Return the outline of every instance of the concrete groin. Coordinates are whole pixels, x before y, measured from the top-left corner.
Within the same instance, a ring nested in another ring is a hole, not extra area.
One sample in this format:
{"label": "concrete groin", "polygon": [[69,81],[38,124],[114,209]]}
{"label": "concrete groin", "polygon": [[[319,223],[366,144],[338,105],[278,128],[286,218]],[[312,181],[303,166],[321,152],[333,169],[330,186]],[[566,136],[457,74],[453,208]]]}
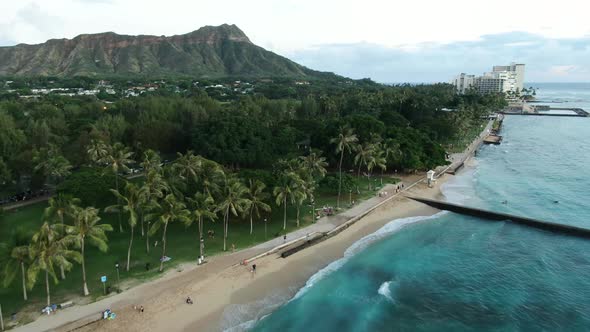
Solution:
{"label": "concrete groin", "polygon": [[491,221],[501,221],[510,222],[555,233],[585,238],[590,238],[590,229],[538,220],[534,219],[480,209],[434,200],[408,196],[408,198],[412,199],[438,209],[449,211],[460,214],[472,216]]}

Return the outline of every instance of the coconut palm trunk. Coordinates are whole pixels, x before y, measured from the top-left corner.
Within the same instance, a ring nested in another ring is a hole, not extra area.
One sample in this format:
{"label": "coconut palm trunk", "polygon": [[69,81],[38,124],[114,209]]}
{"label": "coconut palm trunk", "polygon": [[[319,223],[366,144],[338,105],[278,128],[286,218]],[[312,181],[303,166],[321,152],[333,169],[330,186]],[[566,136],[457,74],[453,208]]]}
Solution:
{"label": "coconut palm trunk", "polygon": [[142,208],[142,211],[140,215],[141,223],[141,236],[143,237],[145,235],[144,232],[144,213]]}
{"label": "coconut palm trunk", "polygon": [[[60,271],[61,279],[64,280],[66,279],[64,267],[61,264],[60,267]],[[65,230],[64,221],[64,217],[62,213],[60,213],[59,216],[62,229],[63,230]]]}
{"label": "coconut palm trunk", "polygon": [[229,205],[226,210],[224,224],[224,237],[223,246],[223,250],[226,251],[226,243],[228,231],[229,215]]}
{"label": "coconut palm trunk", "polygon": [[51,304],[50,292],[49,281],[49,274],[47,270],[45,272],[46,293],[47,295],[47,306],[50,306]]}
{"label": "coconut palm trunk", "polygon": [[131,232],[129,246],[128,248],[127,261],[126,271],[129,272],[130,266],[130,262],[131,252],[134,236],[134,226],[131,226]]}
{"label": "coconut palm trunk", "polygon": [[254,234],[253,233],[253,211],[254,207],[252,206],[250,210],[250,235]]}
{"label": "coconut palm trunk", "polygon": [[21,261],[20,265],[21,265],[22,284],[23,292],[23,297],[26,302],[28,299],[26,286],[25,271],[25,267],[24,262]]}
{"label": "coconut palm trunk", "polygon": [[82,261],[81,263],[82,267],[83,287],[84,296],[88,296],[89,295],[89,291],[87,285],[86,273],[85,268],[85,245],[84,238],[82,238],[81,243],[81,247]]}
{"label": "coconut palm trunk", "polygon": [[[123,231],[121,217],[121,212],[119,209],[118,214],[118,219],[120,232],[122,233]],[[116,190],[118,193],[119,191],[119,187],[118,176],[117,172],[115,172]],[[117,204],[120,205],[120,200],[117,196]]]}
{"label": "coconut palm trunk", "polygon": [[342,149],[339,164],[339,185],[338,189],[337,208],[341,207],[340,206],[340,201],[342,182],[342,166],[344,153],[344,149]]}
{"label": "coconut palm trunk", "polygon": [[[150,251],[149,236],[149,232],[150,231],[146,232],[146,253],[148,253],[148,255]],[[147,225],[147,226],[148,231],[150,227],[150,223],[148,220]]]}
{"label": "coconut palm trunk", "polygon": [[199,222],[198,226],[199,232],[199,248],[200,256],[198,257],[202,257],[204,256],[203,249],[203,218],[201,217],[199,217]]}
{"label": "coconut palm trunk", "polygon": [[359,186],[360,178],[361,164],[359,161],[359,165],[357,173],[357,182],[356,186],[357,194],[360,194]]}
{"label": "coconut palm trunk", "polygon": [[297,204],[296,209],[296,217],[297,227],[301,226],[300,225],[300,204]]}
{"label": "coconut palm trunk", "polygon": [[286,230],[287,211],[287,199],[285,196],[284,201],[284,228],[282,229]]}
{"label": "coconut palm trunk", "polygon": [[164,225],[163,235],[162,240],[162,255],[160,261],[161,261],[159,271],[161,272],[163,271],[163,267],[164,259],[166,252],[166,234],[168,222],[167,221]]}

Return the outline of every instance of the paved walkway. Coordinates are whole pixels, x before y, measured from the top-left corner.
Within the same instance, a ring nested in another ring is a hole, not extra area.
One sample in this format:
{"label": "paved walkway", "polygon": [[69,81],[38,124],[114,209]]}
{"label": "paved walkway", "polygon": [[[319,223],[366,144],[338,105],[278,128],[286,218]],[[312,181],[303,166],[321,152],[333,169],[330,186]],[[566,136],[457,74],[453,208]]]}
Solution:
{"label": "paved walkway", "polygon": [[[451,154],[447,160],[451,162],[450,166],[445,167],[442,172],[446,172],[448,170],[452,173],[461,168],[465,162],[466,162],[474,155],[478,148],[482,145],[483,141],[489,133],[493,125],[494,120],[490,120],[486,126],[475,140],[467,147],[465,151],[459,153],[455,153]],[[440,166],[437,170],[439,171]]]}
{"label": "paved walkway", "polygon": [[[136,303],[142,303],[141,299],[153,298],[162,292],[165,287],[158,286],[165,283],[184,284],[201,276],[222,271],[245,260],[271,252],[276,252],[277,248],[281,248],[305,238],[307,234],[318,232],[328,232],[356,217],[366,213],[387,200],[400,194],[393,194],[397,185],[390,185],[383,186],[382,191],[386,191],[390,194],[385,198],[377,196],[363,201],[349,209],[333,216],[320,218],[316,223],[289,233],[286,242],[281,236],[247,249],[236,252],[209,257],[209,262],[200,266],[193,263],[181,265],[177,268],[169,271],[160,278],[131,288],[123,292],[86,305],[74,306],[66,309],[60,310],[55,314],[49,316],[43,315],[33,322],[16,328],[14,332],[61,331],[69,331],[80,327],[97,320],[101,317],[101,312],[108,308],[116,309]],[[412,187],[406,183],[406,190]]]}

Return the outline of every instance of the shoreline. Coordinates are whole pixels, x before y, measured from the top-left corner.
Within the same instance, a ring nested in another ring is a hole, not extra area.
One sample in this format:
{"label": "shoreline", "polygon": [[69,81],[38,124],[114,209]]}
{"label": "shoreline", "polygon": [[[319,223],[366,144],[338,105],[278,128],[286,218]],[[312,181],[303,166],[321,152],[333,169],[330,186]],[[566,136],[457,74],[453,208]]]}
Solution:
{"label": "shoreline", "polygon": [[[141,302],[147,308],[143,315],[133,311],[132,304],[128,304],[126,308],[114,309],[118,316],[114,321],[102,321],[79,329],[79,331],[98,331],[107,329],[111,331],[160,331],[164,330],[177,331],[220,331],[237,326],[245,322],[262,317],[289,300],[306,284],[310,277],[333,262],[342,258],[346,250],[365,236],[375,233],[385,225],[395,220],[411,217],[426,217],[434,215],[440,211],[408,199],[400,195],[389,201],[348,227],[350,229],[284,259],[277,254],[270,254],[256,260],[257,272],[254,276],[245,266],[233,265],[197,280],[192,279],[184,284],[178,285],[166,284],[166,289],[150,302]],[[424,197],[439,198],[442,194],[439,188],[452,176],[444,174],[432,189],[422,182],[406,191],[410,194]],[[194,305],[185,305],[184,300],[188,295],[194,300]],[[264,301],[273,300],[270,308]],[[258,317],[251,312],[257,312],[262,315]]]}
{"label": "shoreline", "polygon": [[[233,327],[257,317],[244,317],[245,306],[261,306],[264,313],[264,301],[274,296],[277,307],[290,300],[306,283],[316,273],[333,262],[342,258],[347,249],[362,238],[375,232],[392,221],[404,218],[432,216],[440,211],[403,197],[407,194],[435,199],[442,197],[441,186],[453,176],[446,172],[457,163],[464,166],[480,145],[491,122],[463,153],[452,154],[450,166],[436,168],[439,174],[433,187],[428,188],[422,176],[407,176],[403,182],[412,184],[399,193],[385,199],[373,197],[333,217],[288,234],[291,242],[295,242],[316,231],[328,233],[339,228],[345,230],[286,258],[279,258],[278,249],[287,245],[279,238],[230,254],[216,256],[205,265],[185,264],[168,271],[161,277],[132,288],[120,294],[85,305],[66,309],[57,316],[43,316],[31,323],[15,328],[14,331],[38,331],[42,330],[61,331],[101,331],[107,329],[111,331],[159,331],[163,330],[178,331],[218,331]],[[246,267],[235,263],[256,257],[257,274],[253,275]],[[117,318],[111,321],[97,320],[100,313],[108,308],[117,313]],[[132,308],[136,305],[146,307],[142,315]],[[193,299],[195,305],[187,305],[184,301],[188,295]],[[393,184],[383,188],[393,193]]]}
{"label": "shoreline", "polygon": [[[240,325],[247,325],[250,321],[254,323],[285,303],[291,300],[307,286],[315,281],[309,279],[329,273],[334,270],[346,261],[348,249],[353,249],[356,243],[363,248],[381,239],[379,235],[363,244],[359,242],[377,232],[385,226],[408,218],[419,217],[415,222],[420,222],[440,212],[440,211],[412,201],[404,197],[398,197],[375,210],[351,226],[346,231],[284,259],[269,256],[257,262],[257,270],[266,272],[264,276],[255,276],[253,281],[246,280],[241,272],[231,275],[232,281],[239,285],[240,289],[236,291],[228,298],[227,307],[195,320],[189,324],[182,327],[181,331],[221,331],[231,328],[241,331]],[[432,188],[428,188],[425,184],[420,184],[414,189],[410,189],[407,193],[420,195],[425,197],[440,198],[442,194],[440,187],[451,177],[447,175]],[[241,324],[229,324],[232,316],[242,312],[242,317],[238,320]],[[411,223],[397,224],[398,228],[386,235],[393,234]],[[268,302],[274,298],[280,299],[274,303],[266,303],[267,307],[259,308],[259,303]]]}

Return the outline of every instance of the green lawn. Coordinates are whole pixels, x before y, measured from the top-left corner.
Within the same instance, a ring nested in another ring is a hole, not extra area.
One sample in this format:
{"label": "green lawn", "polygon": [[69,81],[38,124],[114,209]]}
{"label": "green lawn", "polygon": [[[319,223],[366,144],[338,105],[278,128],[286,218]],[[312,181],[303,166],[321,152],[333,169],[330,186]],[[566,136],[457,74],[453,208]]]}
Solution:
{"label": "green lawn", "polygon": [[[91,295],[86,301],[95,299],[103,295],[103,286],[100,281],[100,276],[107,276],[107,286],[116,287],[117,279],[115,263],[120,262],[120,283],[137,282],[149,279],[158,275],[159,259],[161,255],[161,232],[150,238],[150,253],[146,252],[145,237],[141,236],[140,225],[136,229],[130,271],[125,272],[126,257],[130,232],[127,226],[124,233],[119,233],[116,214],[102,214],[103,221],[113,224],[115,231],[109,233],[109,249],[107,253],[103,253],[92,247],[87,247],[86,256],[86,265],[88,280],[88,285]],[[267,224],[267,236],[265,236],[264,217],[254,221],[254,233],[249,235],[249,219],[232,218],[229,225],[228,250],[233,243],[238,250],[255,245],[273,237],[283,235],[283,207],[278,207],[273,204],[273,209]],[[184,225],[172,223],[168,228],[167,243],[167,255],[173,259],[165,264],[165,269],[169,269],[179,263],[198,260],[198,233],[196,224],[187,229]],[[9,288],[0,288],[0,301],[5,316],[9,316],[12,312],[21,311],[26,304],[25,311],[39,311],[45,304],[46,299],[43,278],[39,278],[37,285],[29,292],[29,300],[25,303],[22,298],[22,290],[19,276]],[[42,224],[42,215],[47,203],[38,203],[15,211],[5,212],[0,218],[0,233],[3,239],[11,236],[15,230],[19,228],[32,234]],[[76,264],[64,280],[51,285],[53,303],[60,303],[73,298],[79,302],[82,293],[81,266]],[[221,220],[214,222],[205,222],[204,230],[214,230],[216,238],[212,239],[205,236],[205,254],[209,256],[221,253],[223,246],[223,226]],[[317,193],[316,208],[324,206],[335,206],[337,197],[335,192],[322,190]],[[375,191],[367,191],[367,178],[362,178],[359,184],[361,191],[359,195],[353,193],[353,200],[358,201],[375,196]],[[305,204],[301,209],[301,227],[310,224],[312,220],[311,206]],[[288,212],[287,232],[296,229],[296,209],[289,205]],[[349,192],[345,191],[341,199],[341,206],[345,208],[349,205]],[[383,182],[396,183],[397,179],[386,177]],[[379,176],[371,180],[379,184]],[[150,263],[150,270],[146,272],[146,263]],[[154,240],[158,240],[158,246],[154,247]],[[122,218],[126,227],[126,219]]]}

